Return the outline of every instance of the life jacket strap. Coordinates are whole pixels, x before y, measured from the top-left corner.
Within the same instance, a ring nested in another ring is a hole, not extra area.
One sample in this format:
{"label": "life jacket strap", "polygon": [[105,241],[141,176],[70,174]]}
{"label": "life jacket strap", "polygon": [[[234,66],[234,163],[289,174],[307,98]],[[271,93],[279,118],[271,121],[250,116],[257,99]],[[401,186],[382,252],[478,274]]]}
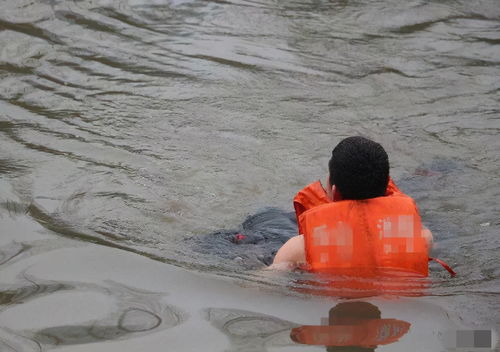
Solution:
{"label": "life jacket strap", "polygon": [[455,277],[456,276],[456,272],[445,262],[437,258],[435,258],[429,257],[429,261],[434,261],[438,263],[445,269],[450,273],[451,277]]}

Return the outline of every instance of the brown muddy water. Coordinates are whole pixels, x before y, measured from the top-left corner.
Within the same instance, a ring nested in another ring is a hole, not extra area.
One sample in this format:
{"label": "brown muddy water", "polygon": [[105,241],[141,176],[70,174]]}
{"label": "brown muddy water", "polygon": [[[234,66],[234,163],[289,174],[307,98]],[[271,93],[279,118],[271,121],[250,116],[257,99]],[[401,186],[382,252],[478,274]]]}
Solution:
{"label": "brown muddy water", "polygon": [[417,200],[424,222],[435,233],[435,255],[449,262],[459,274],[451,280],[439,267],[431,266],[431,286],[422,298],[384,297],[364,299],[379,309],[379,317],[411,324],[397,342],[378,345],[377,351],[452,351],[456,331],[489,330],[492,350],[497,342],[500,319],[499,155],[500,7],[498,0],[458,1],[322,1],[237,0],[221,1],[3,0],[0,4],[0,351],[229,351],[334,351],[340,348],[300,344],[289,336],[297,326],[329,324],[330,309],[352,301],[299,293],[296,284],[305,274],[268,273],[257,256],[267,249],[250,244],[233,251],[215,242],[202,251],[198,245],[214,231],[236,229],[247,216],[269,206],[291,212],[291,199],[299,188],[326,175],[326,164],[332,147],[345,136],[361,134],[381,142],[388,150],[395,182]]}

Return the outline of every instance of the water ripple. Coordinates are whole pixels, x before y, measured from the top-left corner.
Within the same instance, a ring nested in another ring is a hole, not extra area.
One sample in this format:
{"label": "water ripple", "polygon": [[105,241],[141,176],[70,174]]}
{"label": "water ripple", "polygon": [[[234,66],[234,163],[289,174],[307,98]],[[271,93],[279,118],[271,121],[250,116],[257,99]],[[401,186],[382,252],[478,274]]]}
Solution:
{"label": "water ripple", "polygon": [[[238,248],[230,259],[194,249],[212,234],[237,227],[246,216],[267,205],[291,211],[290,199],[297,190],[318,177],[323,179],[329,151],[341,137],[362,133],[383,143],[390,155],[394,178],[418,201],[423,217],[435,233],[438,254],[456,265],[462,275],[453,282],[436,273],[432,293],[443,295],[464,292],[492,292],[498,280],[494,250],[498,249],[495,196],[498,192],[498,117],[500,8],[495,0],[441,2],[437,1],[271,2],[260,0],[145,2],[37,1],[5,1],[0,16],[0,174],[28,199],[26,203],[0,202],[0,209],[15,215],[25,211],[37,222],[60,235],[140,253],[168,263],[274,285],[248,270],[269,262],[275,248],[267,247],[265,253]],[[77,325],[68,330],[48,330],[40,333],[63,341],[89,327]],[[3,247],[0,261],[7,264],[23,251],[21,243]],[[54,207],[47,211],[39,202],[51,198]],[[147,326],[154,325],[155,317],[143,316]]]}

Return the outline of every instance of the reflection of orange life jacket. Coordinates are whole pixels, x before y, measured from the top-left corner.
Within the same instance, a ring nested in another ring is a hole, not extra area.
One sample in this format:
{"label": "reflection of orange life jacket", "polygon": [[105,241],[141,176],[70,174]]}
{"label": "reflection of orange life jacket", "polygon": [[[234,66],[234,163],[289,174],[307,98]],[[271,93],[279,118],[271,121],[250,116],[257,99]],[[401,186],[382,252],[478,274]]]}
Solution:
{"label": "reflection of orange life jacket", "polygon": [[345,325],[303,326],[292,329],[290,336],[292,340],[298,343],[310,345],[337,346],[349,346],[372,347],[393,343],[399,340],[403,335],[407,333],[410,327],[409,323],[404,321],[393,319],[367,319],[358,321],[356,324]]}
{"label": "reflection of orange life jacket", "polygon": [[348,200],[330,201],[319,181],[308,186],[298,193],[294,200],[300,235],[304,235],[306,258],[310,270],[317,272],[330,271],[340,274],[349,274],[364,276],[374,276],[380,271],[386,269],[418,274],[424,276],[428,276],[428,246],[426,240],[422,235],[421,219],[413,199],[401,192],[390,179],[385,196],[363,200]]}

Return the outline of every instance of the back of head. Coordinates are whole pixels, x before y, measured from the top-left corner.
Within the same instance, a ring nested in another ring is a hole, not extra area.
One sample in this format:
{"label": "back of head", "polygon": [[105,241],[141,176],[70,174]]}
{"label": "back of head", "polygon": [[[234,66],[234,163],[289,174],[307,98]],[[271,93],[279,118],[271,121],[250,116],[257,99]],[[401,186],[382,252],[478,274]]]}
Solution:
{"label": "back of head", "polygon": [[356,136],[344,139],[333,149],[331,158],[329,162],[330,181],[340,193],[344,199],[359,200],[373,198],[385,195],[386,190],[389,178],[389,163],[387,154],[381,145],[364,137]]}

